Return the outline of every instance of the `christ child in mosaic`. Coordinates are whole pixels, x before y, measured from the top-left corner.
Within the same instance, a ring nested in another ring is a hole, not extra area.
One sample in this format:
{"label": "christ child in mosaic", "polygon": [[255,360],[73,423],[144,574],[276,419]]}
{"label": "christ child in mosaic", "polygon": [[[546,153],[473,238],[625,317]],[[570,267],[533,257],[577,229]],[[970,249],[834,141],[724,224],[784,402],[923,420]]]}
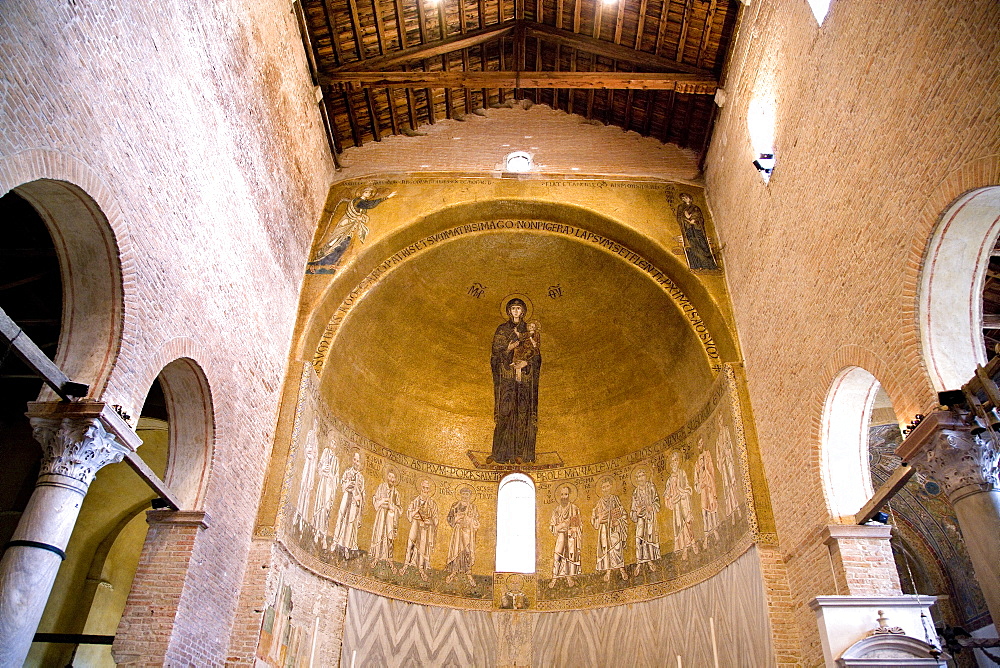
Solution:
{"label": "christ child in mosaic", "polygon": [[671,473],[666,482],[664,494],[664,501],[672,510],[673,517],[674,551],[682,551],[682,559],[687,559],[689,549],[697,553],[698,548],[693,539],[691,502],[692,492],[686,472],[682,469],[680,453],[674,451],[670,460],[670,469]]}
{"label": "christ child in mosaic", "polygon": [[385,480],[379,485],[372,500],[376,513],[373,529],[369,554],[373,571],[382,563],[386,563],[392,572],[396,574],[396,569],[393,563],[394,543],[397,533],[398,521],[402,511],[400,494],[396,486],[397,478],[395,471],[390,470],[385,473]]}
{"label": "christ child in mosaic", "polygon": [[419,571],[421,579],[428,580],[427,571],[430,567],[430,560],[436,537],[436,532],[439,521],[437,505],[431,495],[431,484],[429,480],[425,479],[420,482],[420,493],[409,505],[406,512],[407,519],[411,522],[409,533],[405,562],[400,574],[404,574],[409,567],[416,567]]}
{"label": "christ child in mosaic", "polygon": [[518,341],[513,350],[513,357],[511,366],[514,370],[516,382],[521,382],[522,378],[522,370],[527,366],[531,359],[539,353],[540,349],[540,333],[541,327],[540,323],[536,320],[527,323],[527,331],[524,333],[517,332]]}
{"label": "christ child in mosaic", "polygon": [[657,570],[654,562],[661,557],[658,535],[658,526],[657,515],[661,508],[659,496],[653,483],[649,480],[645,469],[640,468],[635,473],[635,489],[633,493],[630,511],[630,516],[635,525],[636,557],[635,576],[641,573],[644,563],[650,572]]}
{"label": "christ child in mosaic", "polygon": [[718,531],[719,527],[718,510],[718,495],[714,464],[710,450],[704,448],[704,437],[699,437],[698,446],[701,451],[696,461],[694,471],[694,485],[700,496],[701,506],[705,535],[704,539],[706,548],[711,535],[718,541],[719,536]]}
{"label": "christ child in mosaic", "polygon": [[571,492],[569,485],[562,485],[558,491],[558,501],[552,512],[550,520],[550,529],[556,537],[553,554],[553,578],[549,584],[551,589],[560,578],[565,578],[567,585],[571,587],[575,585],[574,576],[579,574],[581,569],[581,560],[580,556],[581,548],[582,526],[579,509],[577,505],[570,500]]}
{"label": "christ child in mosaic", "polygon": [[592,512],[592,525],[598,532],[596,571],[604,573],[603,580],[609,582],[612,570],[617,570],[624,581],[629,578],[624,567],[624,550],[627,538],[628,523],[627,516],[618,496],[613,493],[613,480],[609,475],[602,479],[600,484],[601,496]]}
{"label": "christ child in mosaic", "polygon": [[464,485],[459,492],[459,500],[453,503],[446,518],[447,523],[452,527],[452,535],[447,560],[447,568],[450,572],[446,579],[449,583],[459,574],[463,574],[471,585],[475,587],[475,582],[471,574],[471,570],[475,560],[476,534],[480,526],[477,507],[473,501],[473,488]]}

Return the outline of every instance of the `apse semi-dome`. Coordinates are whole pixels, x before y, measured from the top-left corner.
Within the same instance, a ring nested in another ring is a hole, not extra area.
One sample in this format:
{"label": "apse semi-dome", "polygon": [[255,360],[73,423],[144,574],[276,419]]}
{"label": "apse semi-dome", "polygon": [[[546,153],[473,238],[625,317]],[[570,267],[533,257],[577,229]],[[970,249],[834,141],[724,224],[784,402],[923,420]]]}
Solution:
{"label": "apse semi-dome", "polygon": [[499,325],[509,319],[504,307],[514,298],[526,304],[524,319],[539,330],[534,338],[541,360],[537,383],[537,453],[553,453],[565,466],[603,461],[649,445],[680,427],[710,388],[713,376],[704,348],[689,321],[649,275],[603,249],[574,238],[540,232],[496,231],[468,235],[431,247],[396,267],[354,304],[332,341],[322,374],[321,395],[333,413],[360,434],[392,450],[420,459],[461,467],[472,467],[469,451],[490,452],[494,432],[495,390],[490,360],[492,339]]}

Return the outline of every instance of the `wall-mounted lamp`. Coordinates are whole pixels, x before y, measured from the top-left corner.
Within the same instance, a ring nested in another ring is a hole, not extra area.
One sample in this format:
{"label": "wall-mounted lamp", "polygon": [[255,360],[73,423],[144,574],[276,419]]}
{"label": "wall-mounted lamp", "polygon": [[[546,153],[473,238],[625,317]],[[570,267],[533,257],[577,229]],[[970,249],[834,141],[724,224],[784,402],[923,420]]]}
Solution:
{"label": "wall-mounted lamp", "polygon": [[532,168],[533,162],[531,154],[524,151],[516,151],[507,155],[504,161],[505,170],[509,172],[522,173],[527,172]]}
{"label": "wall-mounted lamp", "polygon": [[760,153],[759,158],[753,161],[753,165],[761,172],[766,181],[769,178],[773,170],[775,163],[774,153]]}

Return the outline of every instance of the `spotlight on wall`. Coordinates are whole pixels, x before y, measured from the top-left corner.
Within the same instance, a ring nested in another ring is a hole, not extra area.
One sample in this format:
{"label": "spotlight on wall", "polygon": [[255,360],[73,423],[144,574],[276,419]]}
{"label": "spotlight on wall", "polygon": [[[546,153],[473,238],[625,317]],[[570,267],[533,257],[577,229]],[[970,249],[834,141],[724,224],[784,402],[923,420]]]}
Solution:
{"label": "spotlight on wall", "polygon": [[882,524],[888,524],[889,517],[887,513],[883,511],[879,511],[872,516],[872,521]]}
{"label": "spotlight on wall", "polygon": [[761,172],[765,179],[769,178],[773,170],[775,164],[774,153],[760,153],[759,158],[753,161],[753,165]]}
{"label": "spotlight on wall", "polygon": [[530,171],[533,165],[532,156],[528,153],[524,151],[516,151],[507,155],[504,162],[506,171],[510,172],[521,173]]}

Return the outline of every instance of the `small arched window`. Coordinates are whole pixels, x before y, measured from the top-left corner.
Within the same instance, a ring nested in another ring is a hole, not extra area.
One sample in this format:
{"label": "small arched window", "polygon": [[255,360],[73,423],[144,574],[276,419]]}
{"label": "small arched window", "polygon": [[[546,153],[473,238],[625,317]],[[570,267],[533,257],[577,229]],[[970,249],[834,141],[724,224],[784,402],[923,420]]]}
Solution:
{"label": "small arched window", "polygon": [[498,492],[497,527],[496,572],[535,573],[535,487],[531,478],[524,474],[512,473],[501,480]]}

